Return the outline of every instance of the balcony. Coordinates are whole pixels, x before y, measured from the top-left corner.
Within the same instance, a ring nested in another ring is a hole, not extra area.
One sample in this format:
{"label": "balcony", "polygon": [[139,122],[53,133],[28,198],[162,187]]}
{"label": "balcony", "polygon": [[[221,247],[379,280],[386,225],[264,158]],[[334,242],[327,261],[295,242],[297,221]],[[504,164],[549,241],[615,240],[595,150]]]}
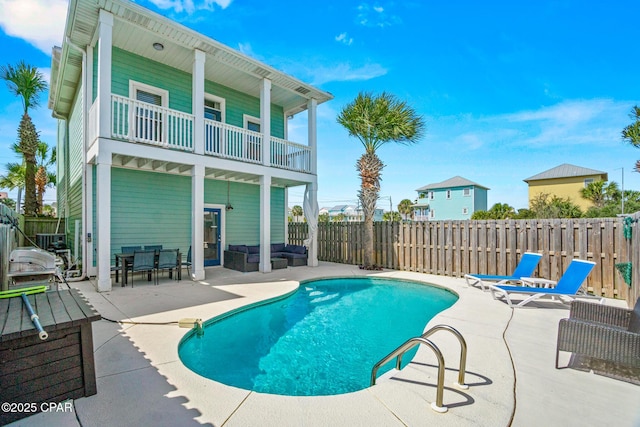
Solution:
{"label": "balcony", "polygon": [[[193,115],[170,109],[153,105],[117,95],[111,95],[111,138],[175,150],[194,152],[194,133],[196,124]],[[270,137],[270,157],[266,163],[263,158],[264,134],[204,118],[204,155],[257,164],[265,164],[272,167],[311,174],[311,147],[274,137]],[[89,112],[89,137],[92,142],[97,137],[98,131],[97,102],[95,102]]]}

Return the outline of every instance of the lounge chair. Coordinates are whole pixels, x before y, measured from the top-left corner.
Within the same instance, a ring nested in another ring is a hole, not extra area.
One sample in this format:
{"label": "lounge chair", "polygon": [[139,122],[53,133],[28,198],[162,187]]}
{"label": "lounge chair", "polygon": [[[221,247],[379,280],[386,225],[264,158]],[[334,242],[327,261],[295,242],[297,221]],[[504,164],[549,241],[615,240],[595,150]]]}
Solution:
{"label": "lounge chair", "polygon": [[532,276],[534,271],[542,256],[542,254],[529,252],[525,252],[522,256],[516,268],[511,276],[493,275],[465,274],[465,279],[468,286],[472,286],[479,285],[482,289],[484,291],[488,289],[489,282],[498,282],[501,284],[505,284],[514,281],[518,281],[523,277],[528,277]]}
{"label": "lounge chair", "polygon": [[[600,297],[579,293],[582,284],[586,279],[595,265],[595,262],[573,259],[560,279],[554,286],[555,282],[543,279],[529,278],[522,278],[522,282],[533,286],[512,286],[496,284],[490,284],[488,285],[494,299],[503,298],[506,300],[510,307],[514,307],[510,294],[522,294],[529,295],[515,306],[521,307],[532,301],[544,296],[557,297],[565,297],[571,300],[579,297],[590,298],[599,298],[601,303],[605,300]],[[536,283],[545,287],[535,287]]]}

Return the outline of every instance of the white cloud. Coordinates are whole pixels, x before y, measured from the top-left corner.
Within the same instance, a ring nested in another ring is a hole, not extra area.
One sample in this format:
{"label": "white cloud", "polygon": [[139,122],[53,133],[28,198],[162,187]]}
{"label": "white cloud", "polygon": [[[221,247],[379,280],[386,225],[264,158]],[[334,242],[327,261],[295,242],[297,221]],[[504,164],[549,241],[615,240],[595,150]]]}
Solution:
{"label": "white cloud", "polygon": [[154,5],[163,10],[172,9],[177,13],[181,13],[192,14],[197,11],[202,10],[214,10],[215,6],[225,9],[231,4],[232,0],[205,0],[201,1],[187,0],[148,0]]}
{"label": "white cloud", "polygon": [[345,32],[344,32],[335,37],[335,40],[349,46],[353,43],[353,38],[349,37],[347,33]]}
{"label": "white cloud", "polygon": [[363,26],[372,27],[378,27],[383,28],[389,26],[398,24],[402,22],[400,18],[396,15],[391,14],[386,11],[384,7],[377,5],[371,6],[366,3],[362,3],[356,8],[358,12],[356,19],[356,22]]}
{"label": "white cloud", "polygon": [[344,63],[329,67],[318,67],[308,71],[311,76],[313,85],[320,85],[327,82],[346,81],[364,81],[385,75],[387,71],[385,68],[378,64],[369,64],[356,68],[352,68],[351,64]]}
{"label": "white cloud", "polygon": [[60,46],[63,40],[63,36],[67,10],[68,0],[0,0],[0,26],[6,34],[13,37],[22,38],[50,56],[52,47],[56,45]]}

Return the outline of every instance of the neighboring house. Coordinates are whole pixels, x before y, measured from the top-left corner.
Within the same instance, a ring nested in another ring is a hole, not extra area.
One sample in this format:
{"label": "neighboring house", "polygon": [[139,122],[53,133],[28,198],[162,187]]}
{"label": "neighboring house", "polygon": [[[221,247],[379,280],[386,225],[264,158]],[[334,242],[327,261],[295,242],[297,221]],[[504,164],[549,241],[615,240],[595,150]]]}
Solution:
{"label": "neighboring house", "polygon": [[[84,274],[96,276],[99,292],[111,289],[110,266],[122,246],[159,244],[180,249],[184,257],[192,247],[192,278],[203,279],[205,266],[222,264],[223,249],[229,244],[261,244],[261,272],[271,271],[269,244],[286,241],[288,187],[305,187],[305,212],[317,212],[316,121],[317,105],[332,99],[332,95],[307,84],[128,0],[72,0],[69,7],[63,47],[53,49],[49,105],[58,121],[58,173],[57,190],[59,211],[66,219],[65,230],[70,241],[79,241],[81,248],[75,255],[81,260]],[[308,119],[308,145],[303,145],[287,140],[287,118],[305,111]],[[310,235],[309,265],[317,265],[316,244]]]}
{"label": "neighboring house", "polygon": [[460,176],[456,176],[442,182],[430,184],[417,189],[418,197],[414,206],[414,221],[441,220],[465,220],[470,219],[473,212],[480,210],[487,210],[487,196],[489,188],[468,180]]}
{"label": "neighboring house", "polygon": [[[360,222],[364,221],[364,213],[362,209],[354,205],[339,205],[329,208],[325,207],[320,209],[320,214],[327,214],[332,222],[336,216],[343,215],[343,222]],[[374,221],[382,221],[383,215],[383,209],[378,209],[376,208],[374,212]]]}
{"label": "neighboring house", "polygon": [[569,164],[563,164],[530,177],[524,180],[528,185],[529,206],[534,198],[541,193],[553,195],[563,198],[568,198],[583,210],[587,209],[594,205],[591,201],[582,197],[580,193],[581,189],[586,187],[589,183],[602,180],[607,181],[609,175],[605,172],[586,168]]}

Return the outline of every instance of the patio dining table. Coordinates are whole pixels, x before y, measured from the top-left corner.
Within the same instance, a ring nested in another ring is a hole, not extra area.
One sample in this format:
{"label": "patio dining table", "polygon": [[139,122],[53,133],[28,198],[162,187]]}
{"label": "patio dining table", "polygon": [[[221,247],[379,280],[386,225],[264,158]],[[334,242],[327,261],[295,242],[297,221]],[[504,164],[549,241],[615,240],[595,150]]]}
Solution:
{"label": "patio dining table", "polygon": [[[125,287],[128,283],[128,271],[132,265],[134,257],[134,253],[115,253],[115,282],[118,283],[119,279],[119,275],[120,265],[122,265],[123,276],[122,285],[120,286]],[[182,256],[180,251],[178,251],[178,261],[177,270],[178,280],[181,280],[181,271],[182,265],[181,260]],[[155,261],[155,265],[157,266],[159,254],[156,250]],[[151,280],[150,272],[148,280]],[[171,278],[171,271],[170,276]]]}

